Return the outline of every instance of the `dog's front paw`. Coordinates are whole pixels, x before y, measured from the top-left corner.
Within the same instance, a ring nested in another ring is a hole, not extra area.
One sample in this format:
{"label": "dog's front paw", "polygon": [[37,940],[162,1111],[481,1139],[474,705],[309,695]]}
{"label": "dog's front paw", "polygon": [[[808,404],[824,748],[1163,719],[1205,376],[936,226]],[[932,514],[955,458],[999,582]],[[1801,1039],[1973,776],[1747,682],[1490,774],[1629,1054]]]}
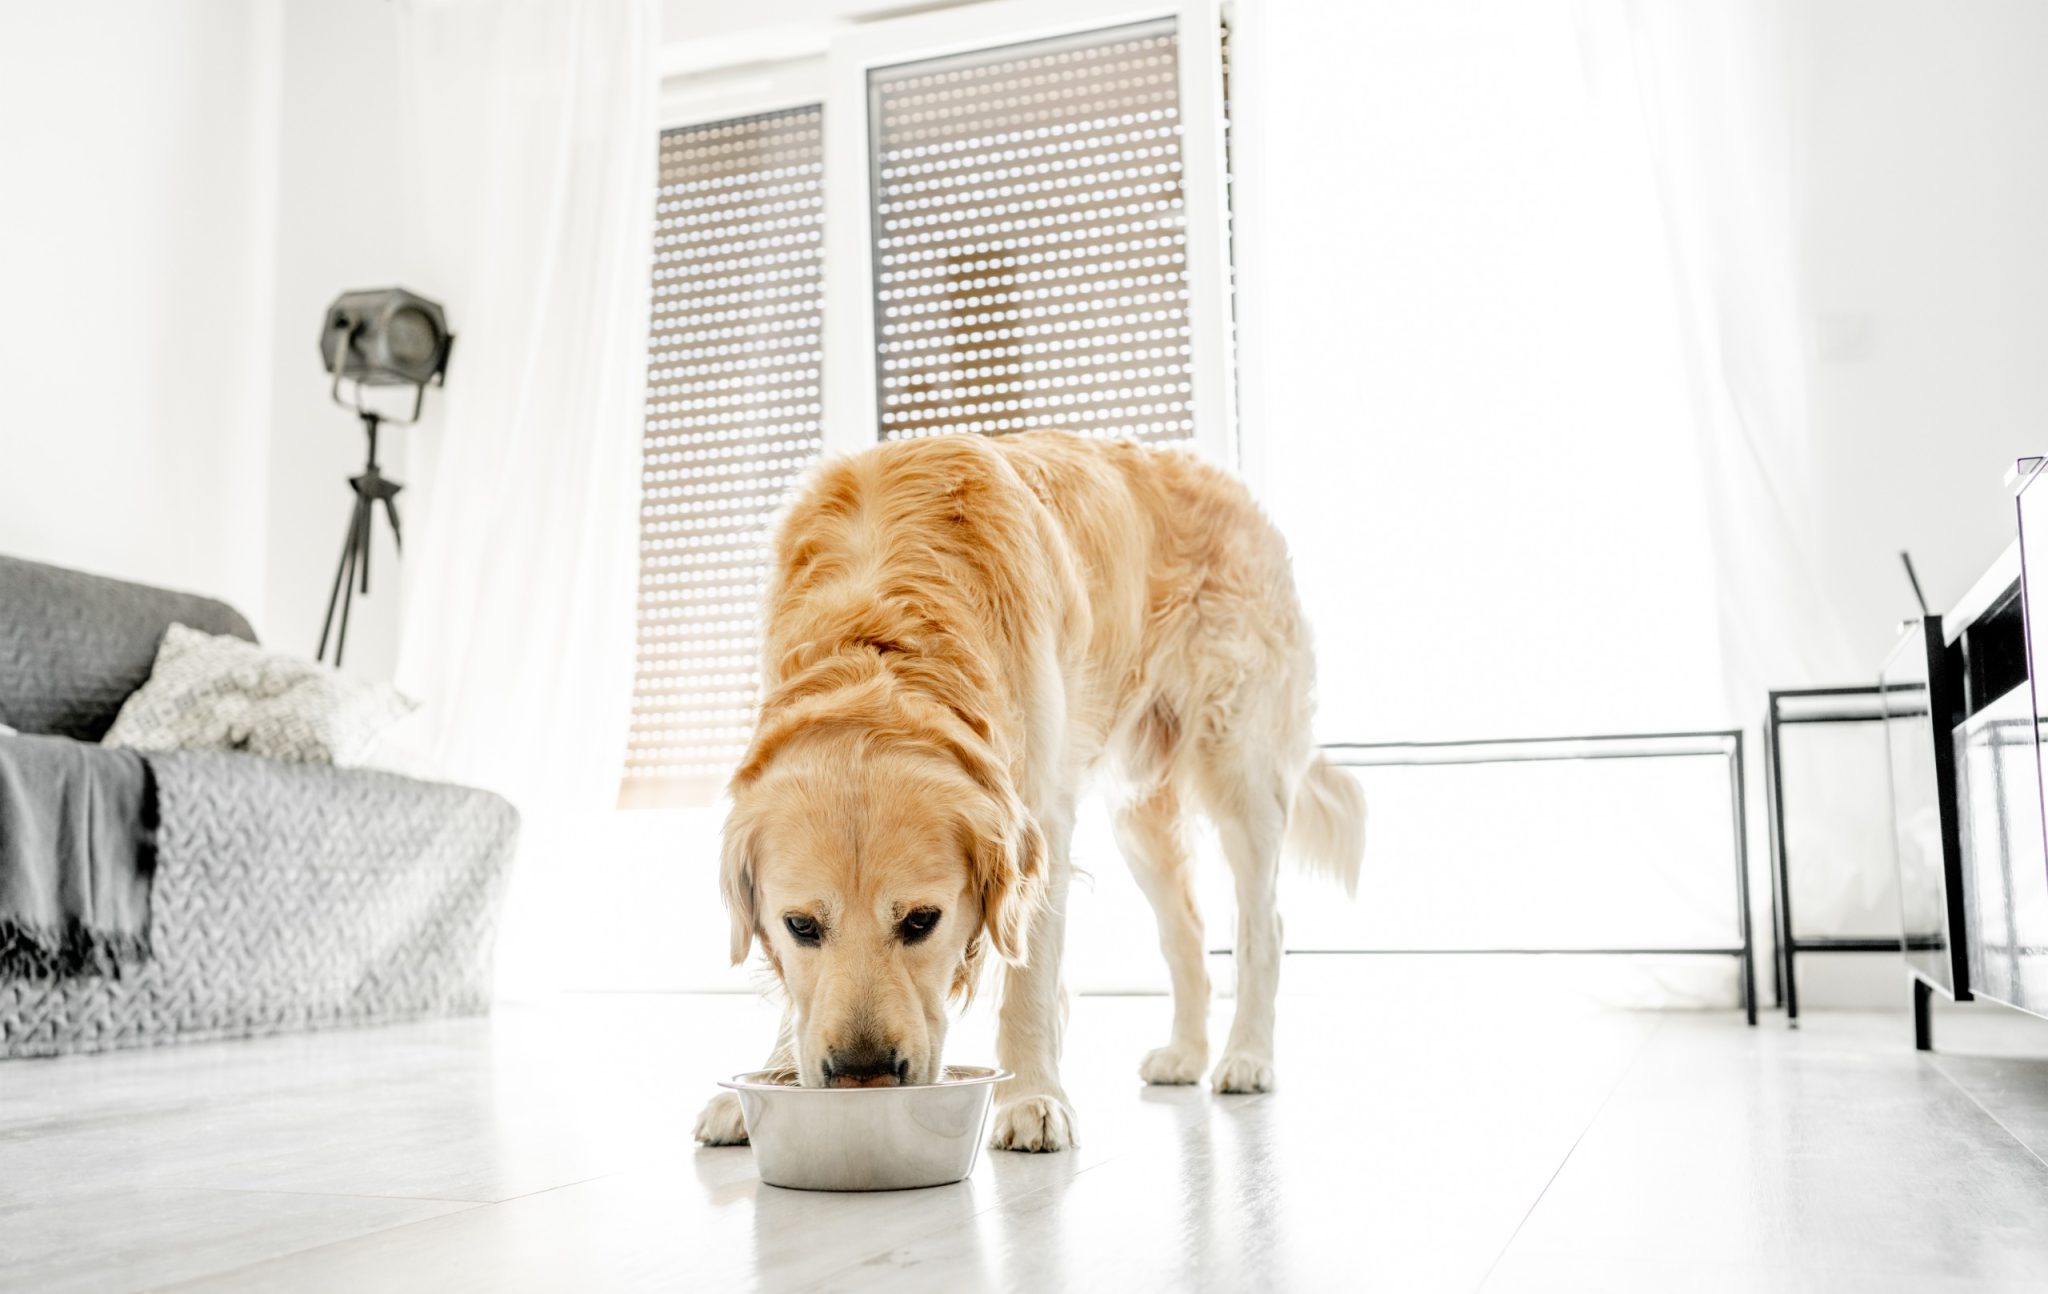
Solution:
{"label": "dog's front paw", "polygon": [[1139,1068],[1140,1077],[1145,1083],[1155,1085],[1187,1085],[1199,1082],[1206,1063],[1206,1048],[1183,1045],[1170,1045],[1150,1051],[1144,1058]]}
{"label": "dog's front paw", "polygon": [[1275,1085],[1273,1064],[1269,1058],[1249,1053],[1227,1052],[1218,1063],[1211,1076],[1212,1087],[1218,1093],[1251,1093],[1272,1091]]}
{"label": "dog's front paw", "polygon": [[996,1108],[989,1145],[994,1149],[1027,1152],[1055,1152],[1065,1150],[1076,1144],[1073,1115],[1062,1100],[1052,1095],[1032,1095],[1008,1101]]}
{"label": "dog's front paw", "polygon": [[737,1093],[727,1091],[719,1093],[708,1102],[697,1119],[694,1131],[695,1139],[708,1146],[745,1145],[749,1139]]}

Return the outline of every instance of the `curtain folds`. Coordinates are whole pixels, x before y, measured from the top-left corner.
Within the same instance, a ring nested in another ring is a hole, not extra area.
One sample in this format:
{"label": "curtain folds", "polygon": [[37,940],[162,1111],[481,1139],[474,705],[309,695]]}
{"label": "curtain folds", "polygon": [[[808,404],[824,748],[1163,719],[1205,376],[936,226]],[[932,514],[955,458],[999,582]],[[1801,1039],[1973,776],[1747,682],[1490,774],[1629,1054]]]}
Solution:
{"label": "curtain folds", "polygon": [[521,862],[501,960],[513,981],[545,981],[541,912],[565,891],[582,825],[609,809],[616,794],[630,699],[637,548],[637,498],[657,129],[656,14],[651,0],[412,0],[401,8],[401,94],[407,131],[409,284],[445,302],[457,337],[437,417],[412,440],[407,583],[397,681],[425,703],[430,754],[450,778],[505,793],[524,815]]}
{"label": "curtain folds", "polygon": [[[1615,83],[1635,100],[1649,144],[1684,343],[1697,455],[1714,569],[1724,692],[1735,719],[1757,743],[1769,690],[1872,682],[1876,663],[1855,648],[1845,599],[1830,583],[1818,504],[1832,493],[1825,474],[1857,471],[1858,464],[1823,460],[1810,414],[1796,188],[1797,143],[1785,7],[1772,0],[1591,0],[1581,10],[1593,46],[1614,51]],[[1885,852],[1870,823],[1882,821],[1882,761],[1865,732],[1810,731],[1785,749],[1801,812],[1787,827],[1811,864],[1833,854],[1845,865],[1806,868],[1798,909],[1810,929],[1883,929],[1897,911],[1890,872],[1860,864]],[[1768,844],[1764,764],[1759,757],[1748,780],[1748,828],[1754,887],[1762,896]],[[1777,938],[1760,922],[1760,944]]]}
{"label": "curtain folds", "polygon": [[1699,461],[1715,565],[1725,686],[1734,714],[1750,722],[1769,690],[1866,680],[1875,662],[1860,659],[1844,626],[1840,601],[1828,588],[1811,507],[1820,473],[1853,470],[1853,464],[1819,462],[1809,426],[1793,185],[1795,142],[1787,72],[1783,7],[1767,0],[1698,4],[1683,0],[1625,0],[1584,10],[1615,33],[1648,134],[1684,336]]}

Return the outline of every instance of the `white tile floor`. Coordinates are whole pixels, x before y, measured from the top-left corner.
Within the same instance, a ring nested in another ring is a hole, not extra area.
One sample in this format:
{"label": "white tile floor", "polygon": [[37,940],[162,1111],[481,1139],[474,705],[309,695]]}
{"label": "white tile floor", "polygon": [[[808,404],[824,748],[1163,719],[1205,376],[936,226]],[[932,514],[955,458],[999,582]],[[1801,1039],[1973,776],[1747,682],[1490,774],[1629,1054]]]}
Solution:
{"label": "white tile floor", "polygon": [[[774,1022],[764,1005],[741,998],[580,998],[469,1021],[0,1066],[0,1290],[457,1290],[760,1289],[1473,1290],[2042,1290],[2048,1275],[2048,1023],[1987,1011],[1945,1017],[1938,1056],[1915,1056],[1900,1015],[1815,1014],[1797,1035],[1774,1019],[1752,1032],[1731,1014],[1655,1014],[1432,1003],[1425,994],[1292,997],[1284,1003],[1280,1092],[1219,1099],[1197,1089],[1142,1089],[1131,1074],[1165,1025],[1160,998],[1081,998],[1074,1009],[1069,1072],[1085,1144],[1067,1156],[987,1156],[966,1183],[927,1191],[844,1197],[762,1187],[745,1149],[698,1150],[688,1129],[714,1075],[752,1066]],[[986,1052],[985,1021],[969,1021],[950,1053],[963,1062]]]}

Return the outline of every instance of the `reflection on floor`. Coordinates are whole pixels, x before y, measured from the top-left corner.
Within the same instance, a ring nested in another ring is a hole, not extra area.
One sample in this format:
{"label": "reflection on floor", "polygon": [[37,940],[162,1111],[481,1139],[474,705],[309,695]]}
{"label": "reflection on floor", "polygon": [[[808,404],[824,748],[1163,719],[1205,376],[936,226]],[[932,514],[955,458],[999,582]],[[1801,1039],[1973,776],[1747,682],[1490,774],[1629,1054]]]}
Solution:
{"label": "reflection on floor", "polygon": [[[1987,1011],[1943,1018],[1940,1055],[1916,1056],[1900,1015],[1816,1014],[1795,1034],[1775,1019],[1748,1031],[1733,1014],[1500,1009],[1373,994],[1293,997],[1284,1003],[1280,1092],[1218,1099],[1199,1089],[1142,1089],[1133,1069],[1168,1020],[1163,998],[1081,998],[1073,1011],[1069,1074],[1085,1144],[1066,1156],[986,1156],[968,1182],[934,1190],[853,1197],[762,1187],[745,1149],[698,1150],[688,1128],[715,1075],[752,1067],[773,1028],[768,1008],[749,999],[588,997],[502,1010],[495,1019],[0,1066],[0,1288],[43,1291],[159,1288],[266,1290],[942,1289],[947,1290],[2048,1289],[2048,1023]],[[972,1019],[949,1052],[963,1063],[987,1056],[986,1020]]]}

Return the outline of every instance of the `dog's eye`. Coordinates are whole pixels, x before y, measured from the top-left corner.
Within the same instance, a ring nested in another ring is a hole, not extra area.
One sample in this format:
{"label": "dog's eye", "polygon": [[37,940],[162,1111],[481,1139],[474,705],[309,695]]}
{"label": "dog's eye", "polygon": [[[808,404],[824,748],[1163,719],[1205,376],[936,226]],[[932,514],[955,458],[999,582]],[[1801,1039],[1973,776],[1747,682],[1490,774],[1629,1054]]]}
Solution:
{"label": "dog's eye", "polygon": [[820,937],[820,928],[816,920],[808,916],[791,914],[784,917],[785,925],[789,932],[800,944],[811,945],[818,944]]}
{"label": "dog's eye", "polygon": [[938,924],[941,914],[939,910],[926,908],[916,910],[905,916],[899,924],[899,935],[905,943],[915,944],[926,938]]}

